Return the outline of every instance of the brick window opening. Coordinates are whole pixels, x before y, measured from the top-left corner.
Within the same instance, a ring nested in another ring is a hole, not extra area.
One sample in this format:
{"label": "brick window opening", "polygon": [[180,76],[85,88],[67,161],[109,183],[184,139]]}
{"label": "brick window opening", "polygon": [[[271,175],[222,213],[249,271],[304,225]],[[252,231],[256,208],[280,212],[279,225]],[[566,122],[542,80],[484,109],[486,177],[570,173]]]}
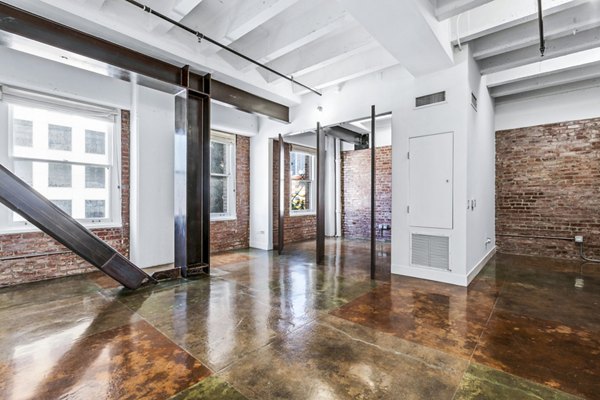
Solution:
{"label": "brick window opening", "polygon": [[211,156],[210,161],[210,170],[211,174],[210,187],[210,211],[212,220],[227,219],[236,219],[235,173],[235,135],[218,132],[212,132],[211,136],[210,151]]}
{"label": "brick window opening", "polygon": [[315,159],[314,154],[310,154],[306,152],[296,151],[290,152],[290,214],[315,213],[314,169]]}

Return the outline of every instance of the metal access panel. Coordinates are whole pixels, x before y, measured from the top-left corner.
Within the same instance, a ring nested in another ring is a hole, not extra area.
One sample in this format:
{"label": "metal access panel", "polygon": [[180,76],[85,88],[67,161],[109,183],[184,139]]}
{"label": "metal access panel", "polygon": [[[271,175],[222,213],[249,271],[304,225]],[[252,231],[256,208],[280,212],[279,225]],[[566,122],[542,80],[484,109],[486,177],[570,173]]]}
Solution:
{"label": "metal access panel", "polygon": [[452,132],[409,138],[409,217],[410,225],[414,227],[453,229],[453,161],[454,149]]}

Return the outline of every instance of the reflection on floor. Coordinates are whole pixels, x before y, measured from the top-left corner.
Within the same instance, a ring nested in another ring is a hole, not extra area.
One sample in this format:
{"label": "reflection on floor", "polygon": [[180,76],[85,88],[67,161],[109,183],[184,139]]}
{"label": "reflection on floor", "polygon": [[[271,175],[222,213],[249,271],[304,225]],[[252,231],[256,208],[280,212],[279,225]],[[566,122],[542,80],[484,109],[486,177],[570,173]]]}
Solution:
{"label": "reflection on floor", "polygon": [[[325,266],[315,266],[312,242],[289,246],[281,257],[271,252],[248,250],[213,256],[213,276],[169,282],[135,292],[123,291],[108,279],[96,274],[0,290],[0,398],[5,399],[396,399],[600,399],[600,267],[538,258],[497,255],[468,289],[396,276],[385,282],[368,280],[368,242],[329,240]],[[389,263],[389,245],[379,244],[379,262]]]}

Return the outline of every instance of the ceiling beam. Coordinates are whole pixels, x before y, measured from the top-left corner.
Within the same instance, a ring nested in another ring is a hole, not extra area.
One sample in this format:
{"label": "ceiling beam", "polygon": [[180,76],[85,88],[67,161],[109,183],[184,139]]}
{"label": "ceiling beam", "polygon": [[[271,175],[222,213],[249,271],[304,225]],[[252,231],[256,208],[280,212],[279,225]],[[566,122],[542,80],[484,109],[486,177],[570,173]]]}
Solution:
{"label": "ceiling beam", "polygon": [[559,94],[584,90],[596,87],[600,87],[600,78],[596,78],[555,86],[553,86],[525,92],[495,98],[495,104],[498,105],[504,103],[512,102],[530,98],[545,97]]}
{"label": "ceiling beam", "polygon": [[[530,21],[536,21],[538,17],[537,5],[535,1],[496,0],[469,11],[462,16],[458,22],[456,17],[450,25],[452,30],[451,39],[453,45],[457,45],[459,38],[461,43],[465,43]],[[588,2],[590,0],[544,0],[542,3],[544,16],[547,17],[553,14]]]}
{"label": "ceiling beam", "polygon": [[[325,67],[302,76],[303,82],[307,82],[313,87],[320,89],[338,84],[385,69],[398,64],[398,61],[383,48],[379,47],[367,50],[349,57],[346,61]],[[304,94],[308,92],[298,87],[297,94]]]}
{"label": "ceiling beam", "polygon": [[[530,21],[502,31],[479,38],[470,43],[474,58],[479,59],[486,58],[525,47],[536,45],[539,41],[539,30],[538,21]],[[600,15],[598,5],[587,3],[544,17],[545,34],[546,40],[551,40],[570,35],[576,32],[600,26]]]}
{"label": "ceiling beam", "polygon": [[[378,43],[372,38],[370,34],[363,29],[357,24],[351,24],[350,28],[331,33],[283,56],[267,63],[269,67],[291,76],[297,77],[310,72],[335,63],[353,55],[366,49],[377,47]],[[267,71],[259,70],[269,83],[281,78]]]}
{"label": "ceiling beam", "polygon": [[[260,26],[266,23],[298,2],[300,0],[230,0],[226,1],[216,0],[204,0],[204,4],[191,12],[181,22],[196,29],[210,37],[224,44],[229,45]],[[206,55],[211,55],[218,52],[219,48],[215,46],[208,46],[201,52]]]}
{"label": "ceiling beam", "polygon": [[436,17],[439,21],[447,19],[465,12],[483,5],[492,1],[493,0],[436,0],[436,9],[435,13]]}
{"label": "ceiling beam", "polygon": [[553,58],[554,58],[600,46],[600,28],[595,28],[579,32],[577,34],[546,41],[546,53],[542,60],[540,56],[538,45],[534,45],[501,54],[480,60],[478,62],[482,74],[487,74]]}
{"label": "ceiling beam", "polygon": [[[336,1],[304,0],[270,20],[233,43],[229,46],[260,62],[267,62],[275,59],[342,27],[350,21],[348,14],[342,9]],[[242,70],[252,66],[249,62],[222,50],[218,54],[231,65],[238,70]]]}
{"label": "ceiling beam", "polygon": [[[182,80],[182,66],[174,65],[94,36],[0,2],[0,30],[79,55],[105,64],[109,67],[120,69],[124,72],[130,72],[171,84],[181,86]],[[233,87],[223,83],[212,80],[212,86],[213,90],[212,99],[232,106],[246,112],[260,114],[289,123],[289,108],[285,106]],[[194,83],[203,83],[203,74],[190,73],[190,89],[201,90],[202,88]],[[124,79],[131,79],[123,76],[118,72],[117,76]],[[112,69],[106,68],[107,72]]]}
{"label": "ceiling beam", "polygon": [[600,78],[600,62],[592,63],[587,65],[548,74],[542,76],[534,77],[490,88],[490,95],[493,97],[501,97],[562,85],[593,79]]}
{"label": "ceiling beam", "polygon": [[[179,22],[194,9],[201,4],[202,0],[178,0],[170,7],[168,2],[166,3],[162,1],[151,7],[156,9],[159,12],[178,22]],[[154,18],[151,25],[148,30],[156,34],[165,34],[174,26],[166,21],[156,18]],[[167,9],[163,9],[165,5],[167,5]]]}

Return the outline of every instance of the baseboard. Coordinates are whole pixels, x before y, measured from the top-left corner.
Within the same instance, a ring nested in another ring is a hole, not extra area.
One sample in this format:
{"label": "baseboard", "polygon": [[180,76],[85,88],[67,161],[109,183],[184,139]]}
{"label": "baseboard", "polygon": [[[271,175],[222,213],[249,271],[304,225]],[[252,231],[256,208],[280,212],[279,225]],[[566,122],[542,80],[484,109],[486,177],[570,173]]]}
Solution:
{"label": "baseboard", "polygon": [[430,268],[416,267],[392,264],[392,273],[411,277],[445,283],[465,287],[468,285],[466,277],[449,271],[443,271]]}
{"label": "baseboard", "polygon": [[485,266],[494,255],[495,255],[497,247],[495,245],[479,262],[475,265],[467,275],[467,284],[470,284],[471,282],[479,273]]}
{"label": "baseboard", "polygon": [[263,250],[272,250],[272,248],[269,248],[269,246],[267,242],[261,241],[250,241],[249,243],[249,247],[252,248]]}

